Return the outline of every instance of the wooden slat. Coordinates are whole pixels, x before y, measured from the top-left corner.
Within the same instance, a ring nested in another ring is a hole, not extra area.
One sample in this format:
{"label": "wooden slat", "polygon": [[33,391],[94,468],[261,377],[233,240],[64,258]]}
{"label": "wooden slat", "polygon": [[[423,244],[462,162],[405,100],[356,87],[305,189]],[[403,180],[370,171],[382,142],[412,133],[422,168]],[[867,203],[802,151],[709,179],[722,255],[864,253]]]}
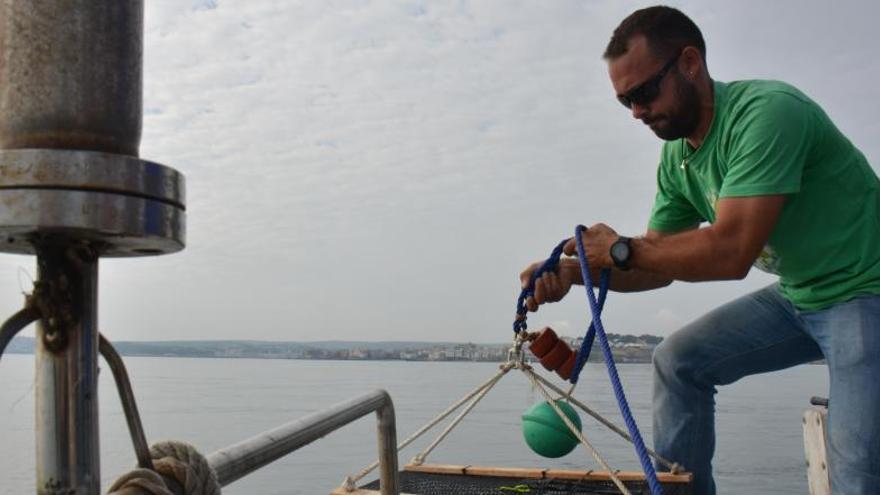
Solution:
{"label": "wooden slat", "polygon": [[[606,471],[550,470],[546,469],[526,468],[488,467],[457,465],[406,465],[403,470],[414,472],[442,474],[452,474],[480,476],[533,478],[551,478],[575,480],[579,479],[590,480],[610,480],[610,474]],[[693,479],[690,473],[675,474],[667,472],[658,472],[657,476],[659,481],[673,483],[688,483]],[[645,480],[644,472],[636,471],[619,471],[615,473],[621,480],[628,481]]]}
{"label": "wooden slat", "polygon": [[449,474],[500,477],[543,478],[545,469],[533,469],[490,467],[484,467],[464,465],[405,465],[404,471],[437,474]]}
{"label": "wooden slat", "polygon": [[466,475],[476,476],[499,477],[535,478],[540,479],[545,477],[545,469],[512,468],[500,467],[477,467],[471,466],[464,471]]}
{"label": "wooden slat", "polygon": [[[330,493],[330,495],[381,495],[381,492],[376,490],[371,490],[357,489],[350,492],[346,491],[341,486]],[[416,494],[409,494],[401,491],[400,495],[418,495]]]}
{"label": "wooden slat", "polygon": [[404,471],[440,474],[456,474],[460,475],[465,474],[465,470],[471,466],[465,465],[419,465],[409,464],[404,467]]}
{"label": "wooden slat", "polygon": [[[566,470],[547,470],[544,475],[548,478],[574,480],[610,480],[610,474],[606,471],[588,471]],[[688,473],[679,474],[675,474],[668,472],[657,472],[656,474],[659,481],[665,483],[689,483],[692,479],[692,474]],[[640,471],[616,471],[615,474],[623,481],[640,481],[645,479],[644,473]]]}

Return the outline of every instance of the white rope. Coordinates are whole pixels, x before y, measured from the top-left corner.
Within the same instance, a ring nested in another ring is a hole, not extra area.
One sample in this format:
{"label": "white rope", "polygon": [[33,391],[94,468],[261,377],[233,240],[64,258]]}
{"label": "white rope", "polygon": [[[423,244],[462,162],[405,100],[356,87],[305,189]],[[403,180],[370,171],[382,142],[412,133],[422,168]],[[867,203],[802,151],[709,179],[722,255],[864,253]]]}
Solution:
{"label": "white rope", "polygon": [[186,495],[220,495],[221,489],[215,473],[208,463],[206,458],[193,446],[185,442],[171,440],[154,443],[149,450],[156,469],[159,473],[177,480],[183,488]]}
{"label": "white rope", "polygon": [[136,489],[143,493],[147,493],[151,495],[175,495],[172,491],[167,488],[165,481],[157,472],[148,469],[138,468],[124,474],[115,480],[108,490],[108,495],[114,495],[120,493],[131,493]]}
{"label": "white rope", "polygon": [[421,465],[425,459],[436,447],[464,418],[508,371],[514,367],[511,363],[507,363],[502,367],[502,371],[494,377],[489,383],[443,431],[425,450],[414,457],[411,463],[417,465]]}
{"label": "white rope", "polygon": [[[565,394],[561,389],[545,378],[535,373],[535,377],[546,386],[555,392],[562,395],[567,401],[577,406],[589,415],[608,428],[632,444],[632,437],[627,432],[588,407],[583,403],[575,399],[569,394]],[[685,470],[682,466],[667,459],[661,456],[653,450],[647,449],[649,455],[669,469],[672,473],[677,473]]]}
{"label": "white rope", "polygon": [[143,469],[136,469],[120,477],[110,488],[110,494],[127,489],[138,488],[151,495],[173,495],[174,492],[169,490],[163,476],[175,480],[183,490],[184,495],[221,495],[221,489],[215,473],[208,463],[205,457],[193,446],[185,442],[170,440],[153,444],[150,449],[150,454],[153,460],[155,471]]}
{"label": "white rope", "polygon": [[539,390],[556,413],[569,429],[578,439],[591,453],[593,457],[608,473],[612,481],[624,495],[631,495],[628,489],[617,476],[614,471],[601,456],[584,435],[572,422],[559,407],[548,392],[536,378],[537,375],[531,369],[523,368],[522,370],[532,382],[535,387]]}
{"label": "white rope", "polygon": [[[398,451],[406,447],[425,433],[441,422],[462,405],[486,388],[493,386],[505,374],[514,367],[514,363],[506,363],[501,366],[501,370],[484,383],[474,389],[434,418],[397,446]],[[353,476],[348,476],[343,483],[343,487],[348,491],[352,491],[356,488],[355,484],[362,479],[379,466],[379,461],[377,460]]]}

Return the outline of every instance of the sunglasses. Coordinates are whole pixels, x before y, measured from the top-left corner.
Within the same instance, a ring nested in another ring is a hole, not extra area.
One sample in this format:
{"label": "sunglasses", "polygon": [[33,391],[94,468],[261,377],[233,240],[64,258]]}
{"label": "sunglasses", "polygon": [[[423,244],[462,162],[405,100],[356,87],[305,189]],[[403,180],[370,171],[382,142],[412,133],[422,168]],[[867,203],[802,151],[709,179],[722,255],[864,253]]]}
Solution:
{"label": "sunglasses", "polygon": [[626,93],[617,95],[618,101],[627,108],[631,108],[633,104],[643,106],[652,102],[659,96],[662,80],[679,59],[681,52],[680,52],[665,64],[654,76]]}

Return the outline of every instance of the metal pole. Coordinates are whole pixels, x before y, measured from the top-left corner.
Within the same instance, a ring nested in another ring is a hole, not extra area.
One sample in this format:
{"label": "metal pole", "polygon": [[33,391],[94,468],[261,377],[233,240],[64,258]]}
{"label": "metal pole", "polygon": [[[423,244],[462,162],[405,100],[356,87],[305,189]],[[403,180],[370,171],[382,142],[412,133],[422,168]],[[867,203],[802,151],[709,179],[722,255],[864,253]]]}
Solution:
{"label": "metal pole", "polygon": [[208,462],[215,471],[220,485],[225,486],[258,469],[372,412],[377,412],[380,466],[380,491],[382,495],[398,495],[398,467],[395,417],[391,397],[383,390],[376,390],[312,414],[213,453],[207,457]]}
{"label": "metal pole", "polygon": [[103,335],[99,335],[99,351],[111,369],[118,391],[138,462],[138,466],[145,469],[154,470],[154,466],[138,410],[134,394],[124,362],[121,357],[112,345]]}
{"label": "metal pole", "polygon": [[398,458],[395,415],[390,396],[384,391],[378,391],[385,396],[381,399],[383,403],[376,412],[377,418],[378,452],[380,463],[380,494],[385,495],[399,495]]}
{"label": "metal pole", "polygon": [[62,244],[50,244],[41,248],[38,255],[38,284],[47,288],[47,308],[49,313],[37,323],[36,356],[36,418],[37,492],[41,495],[65,493],[96,494],[100,492],[100,479],[97,374],[98,341],[97,320],[97,291],[98,259],[90,250]]}

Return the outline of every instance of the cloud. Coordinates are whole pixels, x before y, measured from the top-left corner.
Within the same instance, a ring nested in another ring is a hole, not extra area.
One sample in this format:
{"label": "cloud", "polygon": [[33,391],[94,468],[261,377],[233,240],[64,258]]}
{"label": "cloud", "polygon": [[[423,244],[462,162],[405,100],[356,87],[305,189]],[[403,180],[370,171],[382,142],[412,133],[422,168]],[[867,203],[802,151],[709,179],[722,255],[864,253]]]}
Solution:
{"label": "cloud", "polygon": [[[659,142],[614,101],[600,55],[612,29],[635,5],[621,2],[444,2],[338,1],[318,2],[152,0],[146,3],[143,141],[140,156],[174,167],[187,175],[188,247],[183,253],[161,258],[102,261],[101,324],[116,339],[223,338],[286,339],[407,339],[485,341],[508,341],[520,269],[547,253],[579,223],[607,222],[625,234],[642,232],[652,203]],[[880,159],[876,118],[880,101],[873,86],[878,67],[872,51],[877,6],[866,1],[848,7],[756,2],[685,2],[680,5],[702,25],[709,43],[710,69],[721,78],[780,77],[801,85],[820,102],[876,165]],[[699,286],[680,284],[656,293],[610,297],[605,317],[608,331],[645,333],[672,322],[657,318],[664,307],[684,321],[767,280],[759,277],[742,283]],[[9,313],[20,304],[14,267],[34,264],[26,257],[0,258],[0,308]],[[586,302],[579,293],[529,319],[536,327],[544,319],[585,322]],[[781,22],[779,12],[797,10],[798,23]],[[753,18],[758,8],[774,12]]]}

